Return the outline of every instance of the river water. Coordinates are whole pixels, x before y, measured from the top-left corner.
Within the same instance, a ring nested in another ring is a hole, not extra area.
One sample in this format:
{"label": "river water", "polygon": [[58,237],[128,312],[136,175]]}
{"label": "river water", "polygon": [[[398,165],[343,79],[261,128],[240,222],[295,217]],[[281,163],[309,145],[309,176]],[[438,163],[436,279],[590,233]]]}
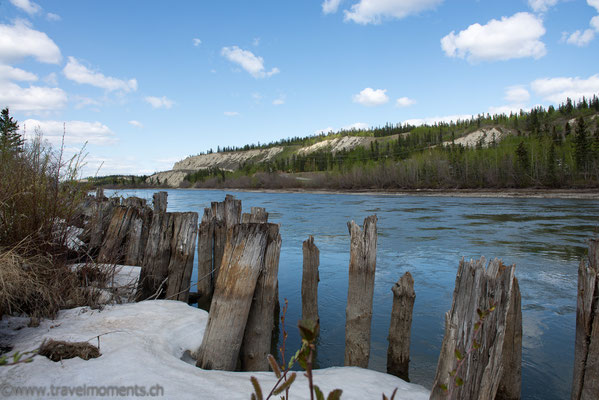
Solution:
{"label": "river water", "polygon": [[[301,316],[302,243],[311,234],[320,250],[319,312],[321,321],[321,331],[317,357],[319,367],[342,366],[344,359],[344,337],[349,257],[349,236],[346,223],[354,219],[360,226],[367,215],[378,215],[378,245],[372,328],[370,368],[385,372],[388,333],[392,302],[391,286],[408,270],[414,276],[416,296],[412,326],[410,376],[412,382],[431,388],[444,331],[444,315],[451,305],[457,267],[461,258],[501,258],[505,264],[515,264],[522,295],[523,330],[522,399],[569,399],[573,367],[578,263],[587,249],[586,240],[596,235],[599,225],[599,203],[592,200],[560,199],[429,197],[406,196],[290,193],[265,193],[207,190],[168,190],[168,211],[195,211],[199,213],[213,201],[222,201],[228,192],[241,199],[244,213],[254,206],[265,207],[269,214],[269,221],[281,224],[282,243],[279,272],[280,297],[288,299],[287,326],[289,334],[287,346],[291,355],[301,342],[295,324]],[[150,200],[155,190],[125,190],[116,193],[125,197],[133,195]],[[198,277],[194,270],[193,282]]]}

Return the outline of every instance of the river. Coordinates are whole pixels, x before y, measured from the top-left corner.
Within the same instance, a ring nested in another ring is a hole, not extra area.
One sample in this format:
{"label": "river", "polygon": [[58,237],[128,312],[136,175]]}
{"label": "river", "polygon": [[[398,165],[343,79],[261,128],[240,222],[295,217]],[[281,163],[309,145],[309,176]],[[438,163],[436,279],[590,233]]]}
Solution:
{"label": "river", "polygon": [[[208,190],[174,190],[168,190],[168,211],[195,211],[201,214],[211,201],[222,201],[228,192],[241,199],[244,213],[254,206],[265,207],[269,214],[269,221],[281,224],[282,243],[279,272],[280,298],[288,298],[287,326],[289,334],[287,346],[291,355],[301,342],[295,325],[301,314],[302,243],[311,234],[320,250],[319,308],[321,328],[317,357],[318,367],[342,366],[344,358],[344,337],[349,257],[349,236],[346,223],[354,219],[360,226],[367,215],[378,215],[378,245],[369,369],[385,371],[388,332],[392,301],[391,287],[407,270],[414,276],[416,296],[412,326],[410,376],[412,382],[431,388],[444,331],[444,314],[451,307],[456,271],[461,258],[501,258],[505,264],[515,264],[522,295],[523,330],[522,399],[569,399],[573,368],[577,279],[577,266],[587,247],[586,240],[596,235],[599,225],[599,203],[593,200],[560,199],[505,198],[423,197],[416,196],[291,193],[267,193]],[[124,197],[132,195],[151,200],[153,190],[126,190],[116,192]],[[192,279],[197,279],[197,269]]]}

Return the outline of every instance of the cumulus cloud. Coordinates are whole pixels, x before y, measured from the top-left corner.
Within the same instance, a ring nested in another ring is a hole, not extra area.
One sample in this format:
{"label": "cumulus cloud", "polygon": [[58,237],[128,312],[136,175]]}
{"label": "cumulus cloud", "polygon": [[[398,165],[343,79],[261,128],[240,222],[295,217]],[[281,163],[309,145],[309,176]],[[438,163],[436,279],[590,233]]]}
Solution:
{"label": "cumulus cloud", "polygon": [[174,101],[171,100],[166,97],[167,96],[157,97],[152,96],[148,96],[143,99],[148,103],[154,108],[164,108],[169,109],[174,105]]}
{"label": "cumulus cloud", "polygon": [[469,120],[473,117],[470,115],[451,115],[447,116],[441,116],[431,117],[416,119],[410,119],[403,122],[407,124],[415,126],[420,126],[425,124],[432,125],[440,122],[445,123],[455,122],[459,120]]}
{"label": "cumulus cloud", "polygon": [[556,5],[557,4],[559,0],[528,0],[528,3],[531,8],[536,12],[545,12],[550,8]]}
{"label": "cumulus cloud", "polygon": [[37,75],[27,71],[9,66],[0,64],[0,82],[7,81],[35,81],[38,79]]}
{"label": "cumulus cloud", "polygon": [[521,86],[511,86],[506,89],[505,100],[511,103],[526,103],[530,98],[530,94],[527,89]]}
{"label": "cumulus cloud", "polygon": [[223,47],[220,54],[230,61],[238,65],[249,73],[255,78],[263,78],[272,76],[280,72],[278,68],[272,68],[269,72],[265,72],[264,61],[262,57],[254,55],[251,51],[241,49],[237,46],[230,47]]}
{"label": "cumulus cloud", "polygon": [[592,7],[594,7],[599,13],[599,0],[587,0],[587,4]]}
{"label": "cumulus cloud", "polygon": [[406,97],[401,97],[396,100],[396,106],[399,107],[407,107],[412,105],[416,103],[417,102],[413,99]]}
{"label": "cumulus cloud", "polygon": [[83,144],[87,143],[97,145],[109,145],[117,142],[116,136],[112,130],[105,125],[99,122],[73,121],[61,122],[63,121],[43,120],[28,119],[22,122],[27,128],[27,134],[31,135],[38,126],[41,131],[44,139],[55,145],[60,145],[64,133],[64,142],[68,145]]}
{"label": "cumulus cloud", "polygon": [[136,120],[131,120],[127,122],[133,126],[139,128],[143,128],[143,124],[140,122]]}
{"label": "cumulus cloud", "polygon": [[192,38],[193,44],[196,48],[198,46],[202,43],[201,39],[197,38],[194,38],[193,40]]}
{"label": "cumulus cloud", "polygon": [[373,89],[368,87],[368,88],[363,89],[360,93],[353,96],[353,102],[361,104],[365,106],[376,106],[384,104],[388,102],[389,98],[386,94],[387,89]]}
{"label": "cumulus cloud", "polygon": [[42,7],[35,3],[29,0],[10,0],[11,3],[18,8],[30,15],[34,15],[38,13],[42,10]]}
{"label": "cumulus cloud", "polygon": [[21,60],[26,57],[34,57],[37,61],[45,63],[56,64],[60,63],[62,56],[59,48],[45,33],[32,29],[28,23],[21,20],[16,20],[13,25],[6,25],[0,24],[0,62],[8,63]]}
{"label": "cumulus cloud", "polygon": [[63,72],[66,78],[81,84],[87,84],[110,91],[119,91],[128,92],[137,90],[137,83],[136,79],[124,80],[106,76],[99,72],[92,71],[82,64],[76,59],[70,55],[67,65],[64,67]]}
{"label": "cumulus cloud", "polygon": [[315,134],[318,135],[322,134],[326,134],[330,132],[334,132],[335,131],[333,127],[329,127],[315,131]]}
{"label": "cumulus cloud", "polygon": [[225,116],[232,117],[239,116],[240,114],[239,112],[233,111],[226,111],[223,113]]}
{"label": "cumulus cloud", "polygon": [[577,100],[583,97],[590,98],[599,92],[599,73],[585,79],[577,77],[562,77],[537,79],[531,83],[531,87],[534,92],[545,100],[550,101],[555,104],[565,101],[568,97],[573,100]]}
{"label": "cumulus cloud", "polygon": [[384,19],[389,18],[401,19],[411,15],[416,14],[426,10],[433,9],[444,1],[442,0],[361,0],[356,4],[352,5],[352,7],[344,12],[346,21],[352,21],[361,24],[370,24],[368,23],[378,24]]}
{"label": "cumulus cloud", "polygon": [[596,16],[592,18],[590,22],[590,26],[594,29],[599,32],[599,16]]}
{"label": "cumulus cloud", "polygon": [[543,57],[546,53],[545,44],[539,40],[546,32],[541,18],[530,13],[522,12],[509,17],[503,17],[499,20],[492,19],[486,25],[474,24],[457,34],[453,31],[441,39],[441,46],[447,56],[452,57],[466,58],[471,62],[482,60],[486,61],[507,60],[517,58],[531,57],[537,59]]}
{"label": "cumulus cloud", "polygon": [[[64,107],[67,101],[67,95],[61,88],[52,88],[33,86],[24,88],[12,82],[0,82],[0,103],[4,106],[8,106],[11,110],[15,110],[29,112],[40,114],[44,114]],[[25,75],[21,78],[31,78]]]}
{"label": "cumulus cloud", "polygon": [[567,33],[564,37],[565,41],[569,44],[571,44],[579,47],[583,47],[589,44],[594,38],[596,33],[594,29],[587,29],[583,31],[578,30],[568,35]]}
{"label": "cumulus cloud", "polygon": [[335,13],[338,9],[341,2],[341,0],[325,0],[322,4],[322,10],[324,14]]}
{"label": "cumulus cloud", "polygon": [[50,85],[56,86],[58,83],[57,74],[53,72],[44,77],[43,80],[44,82]]}
{"label": "cumulus cloud", "polygon": [[345,126],[341,129],[346,130],[364,130],[369,128],[368,124],[361,122],[357,122],[350,125],[346,126]]}

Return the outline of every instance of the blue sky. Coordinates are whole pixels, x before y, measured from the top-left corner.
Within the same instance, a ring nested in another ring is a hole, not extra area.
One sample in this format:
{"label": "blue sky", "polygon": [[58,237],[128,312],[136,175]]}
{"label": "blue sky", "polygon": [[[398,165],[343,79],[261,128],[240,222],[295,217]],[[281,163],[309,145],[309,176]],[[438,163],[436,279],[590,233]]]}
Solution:
{"label": "blue sky", "polygon": [[152,1],[0,0],[0,107],[7,106],[29,135],[38,127],[49,141],[57,145],[66,126],[65,147],[71,153],[87,142],[85,175],[98,174],[129,173],[144,174],[169,169],[175,161],[217,147],[269,142],[281,138],[310,135],[323,131],[397,123],[443,120],[485,112],[507,112],[599,93],[599,0],[442,0]]}

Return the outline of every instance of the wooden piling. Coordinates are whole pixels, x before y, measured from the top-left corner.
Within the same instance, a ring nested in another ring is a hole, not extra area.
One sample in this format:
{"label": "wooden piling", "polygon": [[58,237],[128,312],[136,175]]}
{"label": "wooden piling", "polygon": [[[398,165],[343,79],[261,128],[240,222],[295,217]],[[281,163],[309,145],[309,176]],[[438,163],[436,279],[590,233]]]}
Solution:
{"label": "wooden piling", "polygon": [[445,333],[430,399],[474,399],[487,400],[520,398],[521,378],[522,326],[519,286],[515,274],[515,266],[506,266],[496,259],[491,261],[485,269],[485,258],[468,262],[461,261],[458,269],[451,310],[445,315]]}
{"label": "wooden piling", "polygon": [[353,220],[347,224],[351,236],[348,293],[346,312],[345,347],[344,366],[355,366],[367,368],[370,354],[370,340],[373,298],[376,263],[377,233],[377,217],[375,215],[365,218],[362,230]]}
{"label": "wooden piling", "polygon": [[314,243],[314,239],[311,235],[307,240],[303,242],[302,248],[303,252],[303,269],[301,295],[302,299],[302,320],[310,320],[319,325],[318,300],[318,291],[319,273],[318,269],[319,265],[319,248]]}
{"label": "wooden piling", "polygon": [[202,343],[197,353],[197,366],[204,369],[235,370],[256,285],[265,258],[265,249],[269,235],[269,227],[265,224],[239,224],[231,227],[228,232],[226,244],[223,254],[221,270],[217,279],[209,316]]}
{"label": "wooden piling", "polygon": [[214,237],[214,225],[212,208],[205,208],[201,222],[199,226],[198,239],[198,282],[197,286],[198,296],[198,307],[208,311],[212,297],[213,291],[213,259]]}
{"label": "wooden piling", "polygon": [[[266,371],[270,368],[266,357],[270,354],[273,331],[273,314],[278,296],[278,272],[281,243],[281,238],[278,224],[266,224],[268,228],[268,239],[265,250],[264,263],[259,277],[256,286],[245,330],[241,351],[241,371]],[[266,220],[260,216],[259,220]]]}
{"label": "wooden piling", "polygon": [[388,339],[389,343],[387,355],[387,372],[409,382],[409,368],[410,340],[413,308],[415,299],[414,281],[410,272],[406,272],[392,288],[393,296],[393,302],[390,326]]}
{"label": "wooden piling", "polygon": [[198,220],[198,214],[194,212],[187,212],[183,213],[173,213],[173,235],[171,241],[171,251],[168,268],[168,277],[166,293],[166,298],[170,300],[188,301],[191,277],[193,269],[193,263],[196,244]]}
{"label": "wooden piling", "polygon": [[589,244],[589,250],[587,262],[583,259],[580,263],[578,273],[578,283],[575,350],[574,370],[571,397],[572,400],[589,400],[599,398],[599,266],[599,241],[592,239]]}

